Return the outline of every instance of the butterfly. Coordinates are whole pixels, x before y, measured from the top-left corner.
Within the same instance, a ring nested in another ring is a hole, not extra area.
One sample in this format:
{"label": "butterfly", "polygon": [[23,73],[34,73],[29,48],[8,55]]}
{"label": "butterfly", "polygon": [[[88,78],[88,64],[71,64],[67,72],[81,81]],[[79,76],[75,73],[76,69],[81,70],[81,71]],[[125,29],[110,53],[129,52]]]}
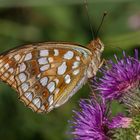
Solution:
{"label": "butterfly", "polygon": [[9,85],[17,91],[19,98],[26,106],[30,108],[37,113],[41,113],[50,112],[51,110],[60,106],[69,100],[91,77],[95,76],[97,71],[102,64],[101,55],[104,49],[104,45],[99,38],[91,41],[86,47],[79,45],[71,43],[55,42],[50,42],[34,44],[21,46],[3,53],[0,56],[0,79]]}

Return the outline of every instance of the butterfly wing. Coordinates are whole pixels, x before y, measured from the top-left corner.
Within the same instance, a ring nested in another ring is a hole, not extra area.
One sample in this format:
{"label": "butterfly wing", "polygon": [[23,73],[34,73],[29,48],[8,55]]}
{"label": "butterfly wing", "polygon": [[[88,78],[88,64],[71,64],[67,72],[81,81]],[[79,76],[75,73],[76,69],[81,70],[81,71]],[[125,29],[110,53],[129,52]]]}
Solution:
{"label": "butterfly wing", "polygon": [[[9,68],[13,68],[13,73],[11,73],[14,85],[9,82],[10,77],[7,77],[7,79],[2,79],[18,91],[20,100],[24,102],[26,106],[27,106],[37,112],[48,112],[57,107],[65,103],[72,95],[76,93],[79,88],[85,83],[87,78],[86,73],[87,68],[90,61],[90,57],[91,53],[89,50],[77,45],[65,43],[41,43],[43,44],[28,45],[18,49],[16,49],[6,55],[5,58],[1,59],[4,65],[8,64]],[[4,69],[2,75],[5,75]]]}
{"label": "butterfly wing", "polygon": [[15,50],[11,50],[13,51],[6,52],[1,54],[0,57],[0,78],[1,80],[9,85],[17,91],[18,91],[17,88],[17,84],[15,79],[16,71],[17,68],[19,63],[23,61],[24,57],[24,55],[23,51],[18,51],[18,52]]}

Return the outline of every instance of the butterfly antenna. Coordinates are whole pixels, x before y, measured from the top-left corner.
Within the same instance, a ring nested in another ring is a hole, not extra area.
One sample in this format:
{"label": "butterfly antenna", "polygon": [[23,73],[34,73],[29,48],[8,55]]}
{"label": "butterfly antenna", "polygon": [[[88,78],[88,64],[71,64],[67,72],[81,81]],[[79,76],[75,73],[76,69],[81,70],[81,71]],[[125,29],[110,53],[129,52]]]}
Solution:
{"label": "butterfly antenna", "polygon": [[107,12],[105,11],[102,18],[101,22],[95,34],[96,39],[97,37],[99,32],[102,26],[104,20],[107,14]]}
{"label": "butterfly antenna", "polygon": [[89,25],[91,30],[92,36],[92,38],[95,38],[95,32],[92,25],[91,24],[91,19],[90,19],[88,7],[87,0],[84,0],[84,5],[88,18]]}

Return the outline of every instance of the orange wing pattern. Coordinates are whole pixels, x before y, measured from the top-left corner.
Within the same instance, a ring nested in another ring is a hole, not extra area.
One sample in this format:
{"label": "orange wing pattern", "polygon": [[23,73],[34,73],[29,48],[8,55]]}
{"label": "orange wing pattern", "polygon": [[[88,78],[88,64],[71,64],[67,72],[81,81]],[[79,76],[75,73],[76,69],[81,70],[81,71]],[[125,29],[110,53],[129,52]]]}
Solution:
{"label": "orange wing pattern", "polygon": [[0,76],[2,80],[12,86],[19,94],[20,100],[24,102],[26,106],[27,106],[36,112],[48,112],[57,107],[65,103],[71,96],[77,92],[77,90],[87,81],[86,71],[90,61],[91,52],[89,50],[77,45],[70,44],[64,43],[41,43],[43,44],[28,45],[18,49],[15,49],[6,54],[1,55],[0,60]]}

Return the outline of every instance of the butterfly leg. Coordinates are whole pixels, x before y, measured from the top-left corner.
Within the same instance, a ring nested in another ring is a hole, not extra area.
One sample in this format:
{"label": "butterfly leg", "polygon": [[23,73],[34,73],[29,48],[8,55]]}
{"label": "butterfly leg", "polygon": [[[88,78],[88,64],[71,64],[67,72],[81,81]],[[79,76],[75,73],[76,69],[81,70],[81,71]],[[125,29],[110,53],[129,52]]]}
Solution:
{"label": "butterfly leg", "polygon": [[98,68],[101,68],[103,64],[107,63],[106,62],[106,60],[104,59],[102,59],[101,63],[100,63]]}

